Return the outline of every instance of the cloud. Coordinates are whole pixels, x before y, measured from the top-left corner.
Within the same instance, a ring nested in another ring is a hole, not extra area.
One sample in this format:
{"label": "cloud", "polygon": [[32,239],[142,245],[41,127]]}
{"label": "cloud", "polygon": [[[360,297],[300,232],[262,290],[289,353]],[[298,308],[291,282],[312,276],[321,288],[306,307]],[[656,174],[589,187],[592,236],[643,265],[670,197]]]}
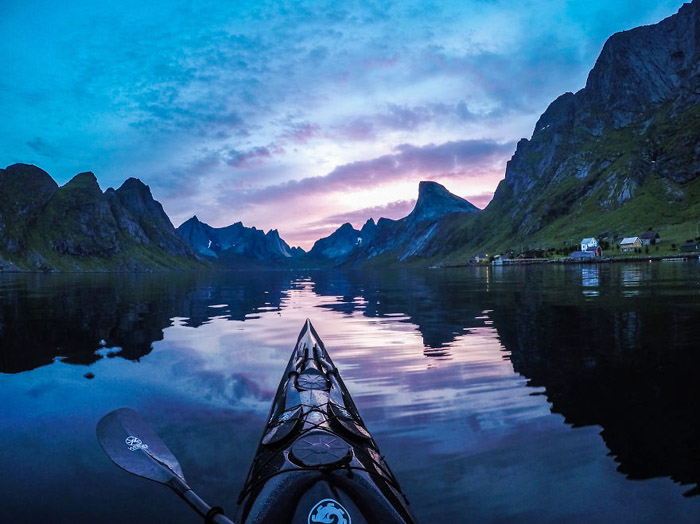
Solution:
{"label": "cloud", "polygon": [[242,192],[236,191],[234,196],[230,191],[224,191],[220,196],[220,200],[228,202],[234,197],[248,205],[301,197],[317,194],[370,189],[374,186],[383,185],[400,180],[407,180],[417,175],[425,179],[453,174],[468,176],[472,174],[480,174],[485,167],[501,162],[513,152],[515,143],[500,143],[490,140],[464,140],[435,145],[417,146],[406,144],[399,145],[394,153],[367,160],[358,161],[339,166],[325,176],[309,177],[259,189]]}
{"label": "cloud", "polygon": [[[131,0],[100,4],[79,0],[65,4],[47,3],[38,11],[31,2],[5,2],[0,24],[0,62],[1,166],[38,157],[44,168],[62,178],[83,169],[99,172],[102,184],[118,187],[126,176],[136,175],[158,188],[169,211],[216,214],[220,220],[281,219],[272,226],[294,228],[301,222],[280,204],[293,199],[304,201],[303,220],[316,221],[344,210],[321,209],[318,198],[424,179],[452,179],[461,194],[487,195],[486,172],[492,181],[520,138],[529,133],[548,103],[563,92],[580,89],[606,38],[615,31],[657,21],[677,10],[683,0],[642,0],[622,2],[552,2],[548,0],[437,2],[433,0],[367,3],[271,2],[189,2],[182,0],[154,3]],[[355,205],[363,208],[375,204],[375,200]],[[388,191],[391,199],[408,198]]]}
{"label": "cloud", "polygon": [[316,136],[320,130],[320,125],[308,122],[296,122],[294,123],[289,123],[285,124],[287,128],[282,134],[281,138],[297,144],[304,144]]}
{"label": "cloud", "polygon": [[393,202],[380,206],[375,206],[328,216],[320,220],[309,225],[310,228],[327,229],[331,227],[335,229],[340,224],[349,222],[359,229],[370,217],[376,220],[383,218],[399,219],[408,215],[412,210],[415,205],[415,200],[402,200]]}
{"label": "cloud", "polygon": [[230,166],[237,168],[248,168],[261,165],[265,159],[269,159],[272,155],[270,149],[271,148],[258,146],[244,152],[239,151],[235,149],[230,149],[227,154],[226,163]]}
{"label": "cloud", "polygon": [[57,158],[61,156],[59,150],[50,144],[46,142],[42,137],[36,137],[26,142],[26,145],[30,147],[34,151],[40,155],[45,157],[52,158]]}

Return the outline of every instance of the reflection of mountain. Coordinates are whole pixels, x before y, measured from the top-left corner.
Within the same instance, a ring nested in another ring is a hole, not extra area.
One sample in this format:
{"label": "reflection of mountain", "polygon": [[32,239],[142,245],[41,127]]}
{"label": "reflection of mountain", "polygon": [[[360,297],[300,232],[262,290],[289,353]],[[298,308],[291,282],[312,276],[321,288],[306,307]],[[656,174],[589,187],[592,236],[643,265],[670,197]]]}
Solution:
{"label": "reflection of mountain", "polygon": [[[382,317],[396,315],[406,315],[406,321],[416,324],[423,338],[426,356],[447,356],[449,352],[446,347],[458,337],[468,332],[470,328],[484,325],[483,320],[479,320],[483,311],[483,300],[476,300],[485,287],[481,285],[463,294],[456,292],[455,282],[436,272],[398,270],[394,271],[349,271],[325,272],[314,274],[314,292],[322,296],[333,296],[338,298],[337,302],[323,305],[323,307],[348,314],[360,310],[367,317]],[[465,276],[454,273],[458,281]]]}
{"label": "reflection of mountain", "polygon": [[[289,272],[141,275],[49,275],[4,275],[0,280],[0,372],[16,373],[50,363],[59,355],[72,363],[89,364],[101,358],[103,347],[116,349],[123,358],[137,359],[147,354],[175,317],[188,326],[198,327],[215,317],[241,321],[261,312],[282,308],[290,288],[310,285],[315,294],[332,299],[319,300],[320,306],[348,316],[386,317],[416,325],[422,336],[426,356],[450,356],[454,340],[492,322],[516,371],[528,379],[531,386],[544,387],[554,412],[561,413],[572,426],[600,425],[603,439],[620,464],[619,471],[633,478],[664,476],[697,486],[700,481],[700,423],[697,414],[697,400],[700,396],[700,353],[695,349],[700,335],[698,293],[669,287],[688,280],[685,264],[624,266],[613,264],[591,270],[589,266],[488,268],[448,271],[342,271],[314,272],[300,284],[299,275]],[[458,346],[470,343],[468,335]],[[696,486],[688,494],[699,494]]]}
{"label": "reflection of mountain", "polygon": [[110,356],[116,355],[132,360],[137,360],[152,351],[152,342],[163,339],[163,329],[171,325],[174,317],[185,318],[185,324],[195,327],[207,322],[215,315],[238,321],[263,308],[278,308],[282,297],[290,285],[291,277],[284,273],[257,274],[235,273],[220,273],[208,275],[182,274],[152,275],[119,275],[118,280],[109,275],[15,275],[13,285],[4,287],[0,304],[0,372],[17,373],[51,363],[57,357],[64,357],[64,361],[75,364],[90,364],[100,359],[104,349],[114,348],[114,352],[106,351]]}
{"label": "reflection of mountain", "polygon": [[530,386],[545,387],[553,412],[561,413],[572,426],[599,425],[603,427],[602,437],[619,463],[619,471],[636,480],[667,475],[679,483],[696,485],[686,493],[697,496],[700,479],[700,422],[697,416],[697,400],[700,396],[700,354],[697,350],[697,309],[656,296],[638,297],[630,303],[624,288],[593,303],[585,301],[586,281],[581,289],[565,295],[548,294],[540,289],[536,282],[499,297],[499,304],[490,315],[505,347],[509,351],[514,370],[530,379]]}

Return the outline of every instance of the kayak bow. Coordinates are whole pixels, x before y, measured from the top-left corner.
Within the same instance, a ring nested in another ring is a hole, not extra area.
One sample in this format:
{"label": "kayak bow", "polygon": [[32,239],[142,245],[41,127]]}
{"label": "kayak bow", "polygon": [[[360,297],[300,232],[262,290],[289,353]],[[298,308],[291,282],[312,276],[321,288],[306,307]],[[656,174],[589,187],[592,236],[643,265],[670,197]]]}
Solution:
{"label": "kayak bow", "polygon": [[242,524],[411,524],[415,522],[408,509],[408,502],[361,418],[336,368],[311,323],[306,320],[276,394],[264,432],[239,499],[238,521]]}

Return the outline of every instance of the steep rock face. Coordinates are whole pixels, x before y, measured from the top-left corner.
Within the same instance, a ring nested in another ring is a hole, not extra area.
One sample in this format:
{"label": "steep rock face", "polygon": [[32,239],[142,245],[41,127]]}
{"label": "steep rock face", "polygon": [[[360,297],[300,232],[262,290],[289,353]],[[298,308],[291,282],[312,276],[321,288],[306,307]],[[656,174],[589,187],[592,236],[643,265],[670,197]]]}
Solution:
{"label": "steep rock face", "polygon": [[608,112],[606,124],[618,127],[625,126],[643,116],[644,110],[670,99],[680,98],[681,105],[697,104],[699,95],[698,56],[700,49],[700,8],[696,1],[681,7],[677,14],[654,25],[641,27],[613,35],[606,43],[589,77],[582,95],[587,106],[595,106]]}
{"label": "steep rock face", "polygon": [[348,256],[355,249],[362,244],[363,240],[361,232],[357,230],[349,223],[345,223],[329,236],[318,240],[309,252],[311,256],[316,256],[331,259],[342,259]]}
{"label": "steep rock face", "polygon": [[201,222],[195,215],[182,224],[177,229],[177,233],[191,249],[203,256],[217,258],[217,254],[211,247],[210,233],[211,227]]}
{"label": "steep rock face", "polygon": [[93,173],[87,172],[77,175],[66,184],[58,189],[45,207],[38,220],[38,228],[50,247],[60,255],[108,257],[120,251],[121,247],[117,240],[118,225],[115,219],[108,201],[104,196]]}
{"label": "steep rock face", "polygon": [[337,264],[357,265],[379,257],[388,263],[407,260],[412,257],[428,257],[434,255],[440,247],[438,240],[445,233],[445,226],[454,216],[473,215],[479,214],[479,209],[466,200],[451,193],[443,186],[435,182],[421,181],[419,185],[419,195],[413,210],[410,214],[399,220],[393,220],[382,218],[376,223],[371,219],[366,222],[359,232],[349,224],[344,224],[330,236],[316,242],[310,254],[333,260]]}
{"label": "steep rock face", "polygon": [[176,233],[159,203],[154,200],[147,186],[136,179],[130,179],[118,190],[109,189],[103,194],[93,173],[80,173],[60,188],[48,174],[34,166],[18,164],[0,171],[0,269],[19,270],[131,270],[136,271],[177,267],[191,267],[196,263],[192,252]]}
{"label": "steep rock face", "polygon": [[289,245],[279,236],[279,233],[276,229],[268,231],[265,235],[267,244],[270,248],[272,252],[279,253],[284,257],[289,258],[295,256],[292,251]]}
{"label": "steep rock face", "polygon": [[56,183],[46,172],[35,166],[24,164],[16,164],[0,170],[0,248],[11,254],[15,254],[23,250],[26,246],[28,230],[41,211],[59,187]]}
{"label": "steep rock face", "polygon": [[522,139],[506,169],[506,173],[484,215],[494,222],[501,220],[511,238],[527,239],[548,226],[554,227],[567,217],[570,221],[588,214],[613,212],[632,202],[639,191],[655,192],[662,202],[680,202],[684,196],[684,185],[700,176],[700,58],[700,0],[683,6],[677,14],[655,25],[638,28],[613,35],[606,43],[583,89],[575,94],[567,93],[555,100],[540,118],[530,140]]}
{"label": "steep rock face", "polygon": [[246,260],[269,262],[275,264],[303,255],[304,251],[297,248],[293,249],[281,238],[276,230],[272,230],[265,234],[262,230],[246,227],[240,222],[221,228],[214,228],[200,221],[197,217],[193,216],[177,228],[178,234],[193,250],[202,255],[214,259],[218,259],[224,264],[233,262],[240,263]]}
{"label": "steep rock face", "polygon": [[408,221],[419,222],[427,220],[433,220],[450,213],[465,212],[475,212],[479,209],[466,200],[459,197],[451,193],[442,185],[431,181],[421,181],[419,184],[419,194],[414,208],[410,214],[404,219]]}
{"label": "steep rock face", "polygon": [[153,198],[150,188],[138,179],[132,177],[128,179],[114,192],[122,207],[133,217],[133,221],[124,213],[118,214],[122,228],[129,230],[135,239],[142,239],[157,246],[171,254],[179,256],[188,256],[192,253],[176,232],[169,218],[160,203]]}

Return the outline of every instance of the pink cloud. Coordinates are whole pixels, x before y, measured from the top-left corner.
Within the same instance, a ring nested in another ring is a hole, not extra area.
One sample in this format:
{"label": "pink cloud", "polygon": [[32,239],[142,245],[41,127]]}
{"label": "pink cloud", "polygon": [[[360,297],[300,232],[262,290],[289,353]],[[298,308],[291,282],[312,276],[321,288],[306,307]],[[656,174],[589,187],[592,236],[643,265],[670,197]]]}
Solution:
{"label": "pink cloud", "polygon": [[306,122],[291,124],[290,129],[283,134],[282,138],[298,144],[302,144],[306,143],[319,133],[321,127],[317,124]]}
{"label": "pink cloud", "polygon": [[489,140],[465,140],[444,143],[439,145],[430,144],[422,147],[405,144],[398,146],[395,153],[368,160],[358,161],[339,166],[325,176],[309,177],[259,189],[241,192],[237,190],[229,191],[223,188],[219,198],[222,203],[237,199],[243,206],[278,201],[285,201],[294,198],[338,192],[368,189],[396,181],[409,180],[416,178],[427,179],[449,176],[482,176],[486,172],[492,172],[495,164],[505,164],[505,159],[513,152],[514,143],[500,143]]}

